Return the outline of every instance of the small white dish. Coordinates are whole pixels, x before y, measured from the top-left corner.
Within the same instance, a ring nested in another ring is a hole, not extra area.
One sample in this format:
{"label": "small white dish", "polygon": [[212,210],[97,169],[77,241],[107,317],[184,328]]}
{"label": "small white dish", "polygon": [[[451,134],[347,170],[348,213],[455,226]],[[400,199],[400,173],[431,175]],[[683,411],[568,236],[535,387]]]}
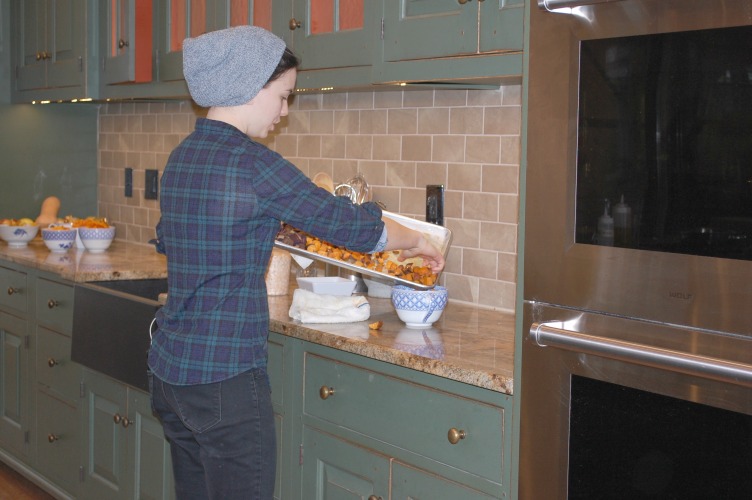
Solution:
{"label": "small white dish", "polygon": [[357,284],[355,281],[340,277],[297,277],[297,281],[299,288],[318,294],[341,296],[348,296],[352,294]]}

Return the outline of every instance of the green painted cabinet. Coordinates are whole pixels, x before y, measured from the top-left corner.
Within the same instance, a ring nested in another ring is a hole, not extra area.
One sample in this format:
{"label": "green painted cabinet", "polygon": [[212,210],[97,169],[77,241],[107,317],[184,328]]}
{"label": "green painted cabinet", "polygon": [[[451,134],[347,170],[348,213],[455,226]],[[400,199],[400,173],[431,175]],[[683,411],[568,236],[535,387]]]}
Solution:
{"label": "green painted cabinet", "polygon": [[30,439],[32,424],[30,399],[32,370],[32,347],[27,317],[31,298],[27,273],[15,268],[0,267],[0,342],[0,426],[0,446],[22,461],[31,461],[33,457]]}
{"label": "green painted cabinet", "polygon": [[153,78],[153,13],[152,0],[113,0],[99,4],[102,10],[98,12],[100,37],[99,50],[100,71],[99,78],[101,86],[126,83],[151,83]]}
{"label": "green painted cabinet", "polygon": [[174,498],[169,446],[164,438],[161,425],[151,413],[149,395],[85,368],[83,378],[85,397],[84,478],[81,488],[81,498],[101,498],[120,499],[143,498],[168,499]]}
{"label": "green painted cabinet", "polygon": [[14,30],[13,68],[14,72],[13,101],[27,102],[32,99],[47,99],[85,97],[86,87],[86,51],[87,17],[86,2],[82,0],[14,0],[11,5],[11,24]]}
{"label": "green painted cabinet", "polygon": [[73,310],[73,286],[68,282],[58,280],[51,276],[36,276],[34,294],[35,355],[34,370],[36,380],[35,411],[36,422],[34,439],[36,448],[36,470],[71,496],[75,496],[80,483],[81,449],[81,439],[80,384],[82,372],[81,366],[70,360]]}
{"label": "green painted cabinet", "polygon": [[[347,489],[365,497],[386,498],[408,498],[456,499],[455,492],[461,491],[467,494],[464,498],[502,498],[509,494],[509,444],[511,399],[503,395],[353,355],[306,344],[304,353],[303,419],[303,494],[315,491],[319,498],[330,498],[324,493],[343,484],[350,484]],[[406,496],[394,496],[394,491],[404,491]]]}

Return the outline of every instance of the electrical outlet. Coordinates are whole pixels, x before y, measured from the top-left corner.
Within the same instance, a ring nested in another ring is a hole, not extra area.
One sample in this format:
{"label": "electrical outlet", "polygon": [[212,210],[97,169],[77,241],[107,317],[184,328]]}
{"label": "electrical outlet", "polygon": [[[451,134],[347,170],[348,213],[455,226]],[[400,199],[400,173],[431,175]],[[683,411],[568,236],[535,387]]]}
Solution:
{"label": "electrical outlet", "polygon": [[125,167],[124,188],[124,197],[133,197],[133,169],[129,167]]}
{"label": "electrical outlet", "polygon": [[432,223],[443,226],[444,222],[443,206],[444,206],[444,185],[426,185],[426,221]]}
{"label": "electrical outlet", "polygon": [[158,199],[158,187],[159,189],[158,171],[153,169],[147,169],[145,172],[145,186],[144,199],[151,199],[155,200]]}

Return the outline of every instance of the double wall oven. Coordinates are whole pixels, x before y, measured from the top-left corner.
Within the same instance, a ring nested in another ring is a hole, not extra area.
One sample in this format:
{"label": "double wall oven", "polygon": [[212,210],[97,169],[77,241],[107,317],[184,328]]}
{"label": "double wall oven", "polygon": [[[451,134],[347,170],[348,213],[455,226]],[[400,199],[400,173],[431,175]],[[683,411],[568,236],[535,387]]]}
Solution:
{"label": "double wall oven", "polygon": [[525,238],[519,496],[527,499],[592,498],[752,498],[752,1],[738,0],[533,0],[530,11],[527,111]]}

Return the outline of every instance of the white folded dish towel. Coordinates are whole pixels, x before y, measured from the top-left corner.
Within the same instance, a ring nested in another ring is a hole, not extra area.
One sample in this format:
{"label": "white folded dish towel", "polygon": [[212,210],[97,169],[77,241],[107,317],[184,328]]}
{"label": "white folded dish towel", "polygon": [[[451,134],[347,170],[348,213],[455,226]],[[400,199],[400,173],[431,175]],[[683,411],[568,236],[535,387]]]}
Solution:
{"label": "white folded dish towel", "polygon": [[339,296],[318,294],[302,289],[295,289],[292,302],[289,312],[290,317],[303,323],[342,323],[363,321],[370,318],[370,305],[364,296]]}

